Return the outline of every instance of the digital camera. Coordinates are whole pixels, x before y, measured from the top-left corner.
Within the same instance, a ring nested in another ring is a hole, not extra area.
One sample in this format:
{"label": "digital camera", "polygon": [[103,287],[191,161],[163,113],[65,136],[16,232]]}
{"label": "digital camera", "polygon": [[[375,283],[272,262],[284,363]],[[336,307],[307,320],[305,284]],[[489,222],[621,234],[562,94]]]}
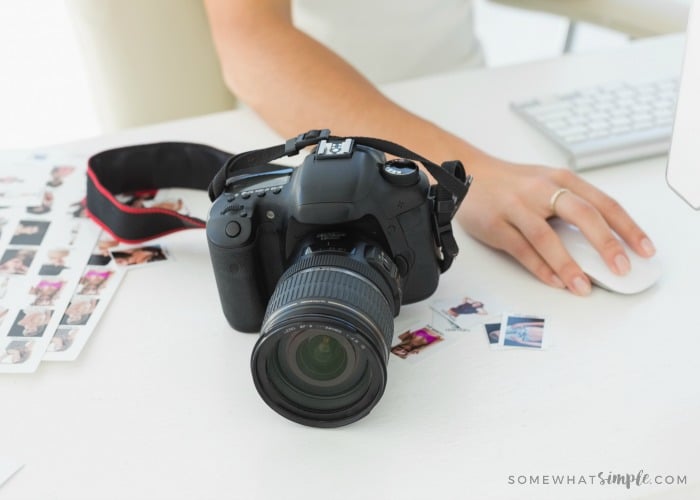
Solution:
{"label": "digital camera", "polygon": [[[384,392],[395,317],[401,305],[425,299],[435,291],[440,276],[457,252],[449,224],[471,181],[457,161],[450,172],[430,162],[439,183],[431,185],[414,160],[424,159],[399,146],[372,139],[331,137],[327,130],[309,132],[290,141],[272,155],[251,154],[244,160],[245,168],[229,167],[224,190],[214,199],[205,228],[222,308],[230,326],[242,332],[261,332],[253,351],[251,365],[255,386],[266,403],[283,416],[308,426],[333,427],[348,424],[367,415]],[[294,154],[312,143],[317,147],[295,168],[265,163],[268,158]],[[438,179],[452,180],[453,193]],[[382,150],[404,158],[387,160]]]}

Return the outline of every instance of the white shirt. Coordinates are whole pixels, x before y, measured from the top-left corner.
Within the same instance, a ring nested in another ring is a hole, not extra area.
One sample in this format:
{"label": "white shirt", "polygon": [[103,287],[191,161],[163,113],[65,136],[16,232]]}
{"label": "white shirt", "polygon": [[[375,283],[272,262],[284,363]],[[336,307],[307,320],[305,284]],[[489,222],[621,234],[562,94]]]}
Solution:
{"label": "white shirt", "polygon": [[292,0],[292,13],[295,26],[334,51],[374,83],[382,83],[483,64],[483,55],[473,29],[473,0]]}

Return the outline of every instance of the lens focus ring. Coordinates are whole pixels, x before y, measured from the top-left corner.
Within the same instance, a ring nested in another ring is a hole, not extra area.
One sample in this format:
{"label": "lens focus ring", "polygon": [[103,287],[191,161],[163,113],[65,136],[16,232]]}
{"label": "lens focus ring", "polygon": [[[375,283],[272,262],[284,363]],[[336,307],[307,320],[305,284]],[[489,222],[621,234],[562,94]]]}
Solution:
{"label": "lens focus ring", "polygon": [[[275,323],[275,313],[289,304],[304,300],[317,300],[341,303],[348,307],[349,320],[353,323],[359,318],[363,319],[366,326],[375,331],[383,345],[382,357],[386,358],[393,335],[393,306],[379,288],[367,278],[352,270],[337,266],[332,267],[311,267],[292,273],[285,273],[270,299],[263,324],[263,335],[275,325],[267,323],[270,318]],[[346,312],[334,306],[334,312],[341,314]]]}

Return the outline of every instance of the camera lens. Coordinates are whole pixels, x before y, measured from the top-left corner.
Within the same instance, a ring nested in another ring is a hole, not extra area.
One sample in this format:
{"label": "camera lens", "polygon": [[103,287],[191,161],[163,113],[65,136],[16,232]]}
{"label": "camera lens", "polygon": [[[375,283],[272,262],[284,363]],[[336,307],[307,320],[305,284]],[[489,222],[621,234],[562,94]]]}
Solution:
{"label": "camera lens", "polygon": [[261,396],[275,411],[296,422],[317,427],[335,427],[351,423],[367,415],[380,399],[386,384],[386,368],[393,331],[394,303],[385,280],[365,262],[344,255],[328,253],[304,258],[288,269],[280,280],[269,302],[260,337],[253,351],[251,366],[256,387]]}
{"label": "camera lens", "polygon": [[346,346],[330,335],[321,331],[307,331],[311,335],[306,335],[296,349],[296,364],[299,368],[302,375],[310,380],[317,382],[325,382],[334,380],[339,378],[348,371],[348,362],[349,352]]}

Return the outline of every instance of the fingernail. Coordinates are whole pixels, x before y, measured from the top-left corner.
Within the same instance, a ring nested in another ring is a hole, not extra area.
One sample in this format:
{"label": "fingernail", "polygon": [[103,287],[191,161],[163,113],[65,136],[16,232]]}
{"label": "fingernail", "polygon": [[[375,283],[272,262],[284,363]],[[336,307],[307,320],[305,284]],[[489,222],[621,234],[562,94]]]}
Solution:
{"label": "fingernail", "polygon": [[565,289],[565,285],[561,279],[557,276],[556,275],[552,275],[550,281],[551,285],[554,287],[563,289],[564,287]]}
{"label": "fingernail", "polygon": [[622,274],[623,275],[627,274],[630,270],[631,265],[629,260],[626,255],[622,254],[618,254],[614,259],[614,263],[618,274]]}
{"label": "fingernail", "polygon": [[575,292],[580,295],[586,295],[590,294],[591,290],[591,286],[589,282],[584,278],[579,276],[573,280],[573,288]]}
{"label": "fingernail", "polygon": [[641,246],[645,254],[649,257],[654,255],[656,251],[655,247],[651,241],[647,238],[644,238],[641,242]]}

